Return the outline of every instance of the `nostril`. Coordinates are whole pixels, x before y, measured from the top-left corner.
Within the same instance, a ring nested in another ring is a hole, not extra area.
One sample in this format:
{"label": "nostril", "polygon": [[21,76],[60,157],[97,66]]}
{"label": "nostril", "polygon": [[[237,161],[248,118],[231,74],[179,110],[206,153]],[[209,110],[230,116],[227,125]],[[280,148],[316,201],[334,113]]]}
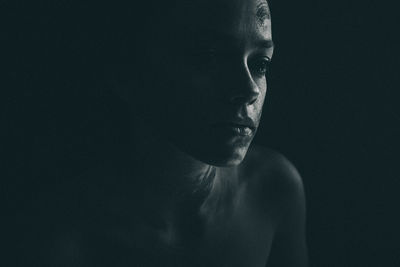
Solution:
{"label": "nostril", "polygon": [[255,103],[258,98],[260,91],[258,86],[254,81],[251,76],[250,72],[246,69],[247,73],[244,73],[248,75],[242,75],[238,76],[238,79],[235,79],[235,85],[234,83],[231,91],[230,92],[230,96],[229,96],[231,104],[250,105],[251,105]]}
{"label": "nostril", "polygon": [[258,97],[256,96],[258,95],[254,95],[250,97],[242,96],[240,96],[232,97],[230,101],[232,104],[236,104],[243,105],[241,104],[251,105],[255,103]]}
{"label": "nostril", "polygon": [[257,99],[258,98],[256,98],[252,100],[247,104],[250,105],[251,105],[255,103]]}

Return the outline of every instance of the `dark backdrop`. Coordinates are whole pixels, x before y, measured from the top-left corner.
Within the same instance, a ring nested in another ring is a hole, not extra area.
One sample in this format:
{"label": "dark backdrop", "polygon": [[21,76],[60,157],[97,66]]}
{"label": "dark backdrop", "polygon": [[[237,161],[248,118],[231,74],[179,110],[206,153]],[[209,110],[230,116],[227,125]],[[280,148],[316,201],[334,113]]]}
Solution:
{"label": "dark backdrop", "polygon": [[[397,9],[392,2],[354,0],[339,2],[335,1],[289,0],[285,1],[271,0],[274,40],[276,45],[262,125],[255,142],[274,148],[283,153],[296,165],[303,177],[307,196],[308,218],[307,235],[312,266],[400,266],[399,244],[400,234],[399,198],[400,180],[397,165],[399,158],[397,154],[400,123],[397,105],[399,58],[397,53],[398,19]],[[6,174],[3,194],[6,198],[6,216],[20,215],[6,229],[12,243],[18,247],[18,239],[13,236],[35,223],[25,221],[22,215],[35,208],[56,205],[47,199],[62,199],[60,195],[49,196],[48,189],[59,186],[65,178],[78,174],[101,161],[104,155],[112,155],[117,147],[123,145],[125,128],[124,106],[106,92],[96,88],[92,74],[77,48],[74,57],[64,56],[56,37],[68,29],[68,24],[53,25],[57,16],[48,5],[26,4],[23,12],[4,1],[10,8],[5,17],[13,21],[1,38],[16,40],[5,49],[12,64],[5,66],[7,85],[2,88],[5,94],[2,98],[2,151],[5,155]],[[18,69],[13,68],[17,62]]]}
{"label": "dark backdrop", "polygon": [[347,1],[285,1],[271,0],[273,27],[276,49],[273,61],[270,86],[263,118],[263,126],[258,136],[258,142],[277,149],[294,162],[304,179],[308,209],[308,242],[312,266],[400,266],[399,241],[400,235],[399,194],[400,186],[398,140],[400,132],[399,101],[399,76],[398,37],[399,19],[394,2],[353,0]]}

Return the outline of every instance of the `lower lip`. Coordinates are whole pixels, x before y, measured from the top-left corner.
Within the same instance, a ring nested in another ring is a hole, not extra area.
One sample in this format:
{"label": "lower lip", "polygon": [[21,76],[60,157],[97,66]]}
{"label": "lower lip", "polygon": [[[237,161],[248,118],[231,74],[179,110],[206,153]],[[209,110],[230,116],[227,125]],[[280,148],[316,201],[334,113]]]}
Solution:
{"label": "lower lip", "polygon": [[253,131],[251,128],[243,126],[222,125],[219,125],[218,124],[217,129],[230,134],[231,135],[245,137],[249,137],[253,135]]}
{"label": "lower lip", "polygon": [[227,127],[237,135],[242,136],[251,136],[253,132],[249,127],[241,127],[229,126]]}

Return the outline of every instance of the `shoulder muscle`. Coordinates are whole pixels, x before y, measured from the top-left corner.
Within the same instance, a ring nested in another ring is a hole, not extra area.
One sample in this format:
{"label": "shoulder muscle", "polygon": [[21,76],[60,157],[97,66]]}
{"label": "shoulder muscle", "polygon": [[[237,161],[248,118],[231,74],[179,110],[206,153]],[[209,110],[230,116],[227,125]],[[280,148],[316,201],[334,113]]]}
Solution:
{"label": "shoulder muscle", "polygon": [[307,266],[307,252],[305,240],[305,215],[306,211],[304,187],[302,179],[299,173],[292,163],[285,157],[279,153],[265,148],[255,147],[250,151],[248,159],[243,162],[246,173],[250,173],[250,179],[247,183],[252,184],[252,192],[256,193],[259,202],[263,210],[267,211],[266,215],[274,217],[275,231],[270,263],[268,266],[275,266],[274,262],[281,266]]}

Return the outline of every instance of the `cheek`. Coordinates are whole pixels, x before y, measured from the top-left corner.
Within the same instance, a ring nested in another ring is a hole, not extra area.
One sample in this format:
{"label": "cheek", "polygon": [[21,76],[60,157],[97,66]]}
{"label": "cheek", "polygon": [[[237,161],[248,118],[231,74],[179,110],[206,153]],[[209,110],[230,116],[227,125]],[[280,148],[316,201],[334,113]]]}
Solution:
{"label": "cheek", "polygon": [[261,79],[263,80],[256,81],[258,88],[258,89],[260,93],[257,100],[252,106],[253,112],[257,117],[258,120],[260,120],[263,108],[263,104],[264,105],[267,92],[267,83],[266,79]]}
{"label": "cheek", "polygon": [[192,127],[191,125],[195,123],[203,124],[203,123],[208,121],[211,113],[215,106],[215,88],[213,85],[212,80],[208,77],[191,72],[188,70],[181,70],[178,72],[170,73],[169,81],[167,87],[168,93],[163,100],[166,102],[167,107],[164,111],[167,117],[165,120],[172,125],[173,124],[178,123],[183,127]]}
{"label": "cheek", "polygon": [[209,107],[217,99],[218,95],[218,86],[216,86],[215,80],[211,76],[192,69],[187,68],[179,71],[179,83],[175,79],[174,86],[174,90],[182,101],[181,104],[186,106],[190,111],[190,112],[195,111],[195,107],[204,107],[200,109],[205,110],[205,107]]}
{"label": "cheek", "polygon": [[259,79],[255,81],[257,85],[258,89],[260,93],[258,101],[259,102],[263,103],[265,99],[267,91],[267,79],[265,78],[261,79]]}
{"label": "cheek", "polygon": [[205,71],[198,70],[188,62],[183,59],[176,59],[170,62],[169,66],[165,66],[166,72],[166,79],[168,80],[169,86],[177,95],[187,100],[192,98],[209,95],[211,90],[208,89],[212,83],[210,76],[203,72]]}

